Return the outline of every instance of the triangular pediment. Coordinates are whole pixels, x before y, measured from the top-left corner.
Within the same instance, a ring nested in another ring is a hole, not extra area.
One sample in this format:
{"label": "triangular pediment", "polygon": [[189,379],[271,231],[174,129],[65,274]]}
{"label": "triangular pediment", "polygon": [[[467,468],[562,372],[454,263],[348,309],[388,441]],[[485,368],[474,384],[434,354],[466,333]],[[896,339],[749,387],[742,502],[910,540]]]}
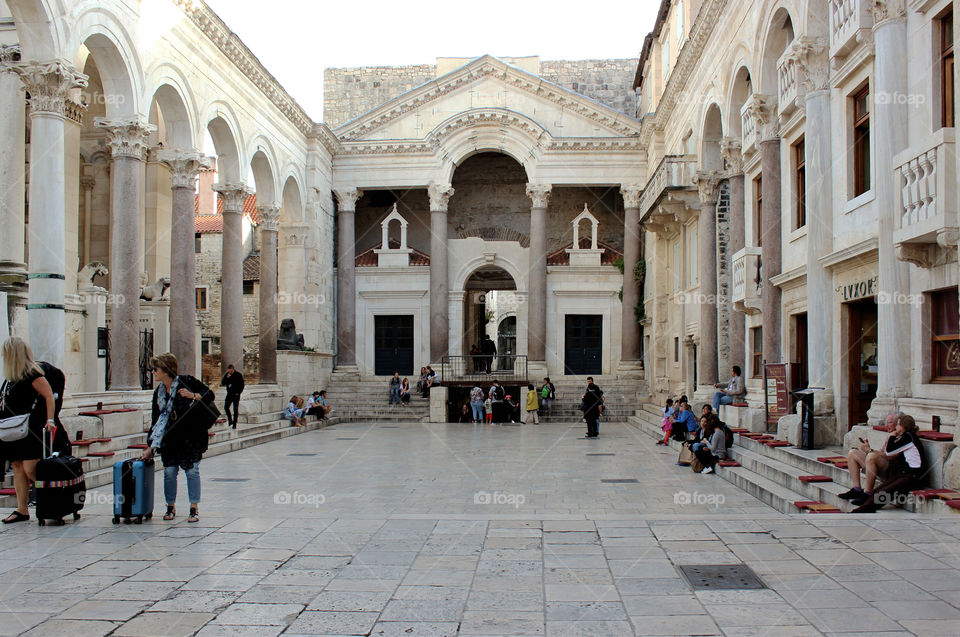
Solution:
{"label": "triangular pediment", "polygon": [[484,121],[493,117],[506,118],[534,132],[545,133],[554,140],[565,139],[629,138],[639,136],[640,122],[591,99],[493,57],[487,55],[405,93],[333,131],[343,142],[424,142],[463,121],[468,125],[472,117]]}

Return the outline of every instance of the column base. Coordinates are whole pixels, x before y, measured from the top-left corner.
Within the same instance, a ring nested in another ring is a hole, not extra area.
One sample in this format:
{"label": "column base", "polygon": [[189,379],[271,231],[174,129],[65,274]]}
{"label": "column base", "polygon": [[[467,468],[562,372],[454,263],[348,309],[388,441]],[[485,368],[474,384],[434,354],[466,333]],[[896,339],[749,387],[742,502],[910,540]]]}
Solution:
{"label": "column base", "polygon": [[360,371],[358,365],[337,365],[334,369],[331,375],[341,379],[360,380]]}
{"label": "column base", "polygon": [[26,264],[17,262],[7,261],[0,261],[0,292],[6,292],[10,298],[25,302],[28,294],[27,271]]}
{"label": "column base", "polygon": [[527,367],[527,376],[528,380],[533,381],[535,385],[545,377],[549,376],[549,370],[546,361],[536,361],[528,360]]}
{"label": "column base", "polygon": [[710,385],[699,385],[695,391],[693,396],[690,397],[690,401],[694,408],[695,415],[699,416],[701,404],[708,404],[712,405],[714,394],[720,390]]}
{"label": "column base", "polygon": [[620,362],[616,373],[618,378],[629,380],[643,380],[645,377],[645,371],[641,361],[625,360]]}
{"label": "column base", "polygon": [[[867,424],[872,426],[884,424],[886,417],[889,413],[898,409],[898,402],[897,398],[886,396],[877,396],[872,402],[870,407],[867,412],[868,420]],[[862,423],[848,423],[851,425],[857,425]]]}

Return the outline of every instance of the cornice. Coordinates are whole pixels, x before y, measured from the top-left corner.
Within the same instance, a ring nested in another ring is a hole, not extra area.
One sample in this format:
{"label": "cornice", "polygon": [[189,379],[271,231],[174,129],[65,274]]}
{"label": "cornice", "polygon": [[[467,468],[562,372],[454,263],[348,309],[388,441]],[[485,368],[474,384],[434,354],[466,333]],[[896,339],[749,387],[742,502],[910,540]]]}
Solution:
{"label": "cornice", "polygon": [[303,109],[264,66],[234,32],[201,0],[172,0],[194,24],[284,115],[293,125],[305,135],[309,135],[314,132],[315,124]]}
{"label": "cornice", "polygon": [[332,156],[342,151],[342,145],[339,140],[326,124],[321,123],[315,124],[311,133],[308,138],[313,139],[317,139],[328,151]]}

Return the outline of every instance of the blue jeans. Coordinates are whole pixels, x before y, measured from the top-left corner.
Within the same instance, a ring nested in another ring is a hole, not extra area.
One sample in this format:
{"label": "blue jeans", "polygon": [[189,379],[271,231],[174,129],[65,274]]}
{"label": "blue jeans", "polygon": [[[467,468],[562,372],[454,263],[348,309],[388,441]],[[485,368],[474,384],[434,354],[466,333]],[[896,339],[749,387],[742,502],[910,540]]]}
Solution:
{"label": "blue jeans", "polygon": [[[175,504],[177,493],[177,478],[180,468],[178,465],[166,466],[164,469],[164,494],[166,502],[169,506]],[[199,462],[196,462],[190,469],[185,471],[189,500],[191,504],[195,504],[199,503],[201,494],[201,487],[199,471]]]}
{"label": "blue jeans", "polygon": [[393,404],[395,402],[400,403],[400,385],[390,385],[389,404]]}
{"label": "blue jeans", "polygon": [[720,391],[717,392],[715,392],[713,399],[713,409],[719,416],[719,409],[720,405],[729,405],[734,402],[734,398]]}
{"label": "blue jeans", "polygon": [[472,412],[472,420],[479,421],[484,421],[483,406],[483,402],[471,402]]}

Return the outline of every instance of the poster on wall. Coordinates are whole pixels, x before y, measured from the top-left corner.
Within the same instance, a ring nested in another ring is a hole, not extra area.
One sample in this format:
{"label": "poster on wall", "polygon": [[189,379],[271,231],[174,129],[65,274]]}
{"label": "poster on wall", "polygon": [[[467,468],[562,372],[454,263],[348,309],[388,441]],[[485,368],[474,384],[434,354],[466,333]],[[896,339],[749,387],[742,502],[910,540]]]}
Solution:
{"label": "poster on wall", "polygon": [[768,429],[777,425],[779,419],[789,413],[790,405],[787,363],[766,363],[765,368],[766,391],[765,398],[767,409],[767,419]]}

